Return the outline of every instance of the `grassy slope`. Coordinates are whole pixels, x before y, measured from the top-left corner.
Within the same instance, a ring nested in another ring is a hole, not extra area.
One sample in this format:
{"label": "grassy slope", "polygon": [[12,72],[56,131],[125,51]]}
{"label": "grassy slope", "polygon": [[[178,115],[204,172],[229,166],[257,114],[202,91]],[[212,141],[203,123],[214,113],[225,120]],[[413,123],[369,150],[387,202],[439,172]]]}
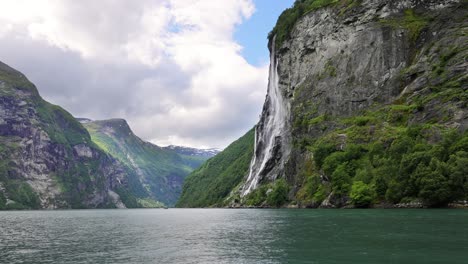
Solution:
{"label": "grassy slope", "polygon": [[223,151],[216,156],[210,159],[199,168],[189,175],[185,181],[182,194],[177,204],[177,207],[206,207],[216,205],[222,205],[224,200],[229,194],[242,180],[248,171],[249,165],[253,154],[254,138],[254,130],[252,129],[242,137],[234,142]]}
{"label": "grassy slope", "polygon": [[[194,169],[202,164],[206,159],[196,157],[180,155],[172,151],[164,149],[143,141],[134,135],[124,120],[115,119],[115,120],[96,121],[90,123],[84,124],[90,133],[93,141],[101,148],[136,172],[136,176],[146,188],[151,197],[170,206],[174,204],[180,194],[180,185],[183,179]],[[181,181],[176,183],[173,181]]]}

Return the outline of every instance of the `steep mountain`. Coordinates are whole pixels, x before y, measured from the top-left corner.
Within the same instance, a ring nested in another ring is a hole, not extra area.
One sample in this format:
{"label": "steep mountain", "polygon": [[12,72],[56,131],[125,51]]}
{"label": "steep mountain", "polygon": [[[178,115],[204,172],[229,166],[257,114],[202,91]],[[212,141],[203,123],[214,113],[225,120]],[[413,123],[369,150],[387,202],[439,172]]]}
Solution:
{"label": "steep mountain", "polygon": [[[455,201],[468,199],[468,181],[467,92],[468,23],[466,16],[468,2],[460,0],[438,0],[416,1],[394,0],[297,0],[292,8],[285,10],[269,36],[269,46],[271,57],[268,92],[261,117],[256,129],[255,154],[243,183],[233,191],[239,193],[241,206],[279,206],[287,204],[301,207],[443,206]],[[234,198],[231,204],[239,202]]]}
{"label": "steep mountain", "polygon": [[226,199],[234,188],[239,185],[247,172],[249,167],[249,163],[253,155],[254,141],[254,131],[253,129],[237,140],[217,155],[210,159],[199,168],[190,174],[186,179],[181,196],[177,204],[178,207],[195,207],[218,206],[224,205]]}
{"label": "steep mountain", "polygon": [[[84,127],[67,112],[58,106],[50,104],[41,98],[35,86],[21,73],[0,62],[0,209],[45,208],[49,209],[60,208],[95,208],[135,206],[136,200],[129,185],[129,180],[127,168],[105,153],[93,143],[89,134]],[[118,193],[126,194],[125,199],[121,198]]]}
{"label": "steep mountain", "polygon": [[140,139],[134,134],[125,120],[121,119],[115,119],[99,121],[92,121],[88,119],[79,119],[90,134],[93,142],[107,153],[128,167],[135,172],[137,182],[143,186],[150,197],[169,206],[173,206],[179,197],[181,192],[183,182],[186,176],[210,157],[212,156],[212,152],[206,152],[201,150],[179,147],[162,148]]}

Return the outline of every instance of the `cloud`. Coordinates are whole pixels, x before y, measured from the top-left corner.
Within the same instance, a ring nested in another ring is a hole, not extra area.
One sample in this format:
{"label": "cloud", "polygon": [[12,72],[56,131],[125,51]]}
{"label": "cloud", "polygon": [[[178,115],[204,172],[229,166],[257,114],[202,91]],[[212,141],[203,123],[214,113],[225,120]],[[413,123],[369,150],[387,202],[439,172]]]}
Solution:
{"label": "cloud", "polygon": [[47,100],[62,106],[76,116],[100,119],[119,117],[127,119],[136,134],[145,139],[160,144],[175,144],[202,147],[224,147],[252,127],[258,119],[267,85],[267,66],[253,67],[241,55],[242,47],[233,40],[234,29],[253,14],[255,7],[251,0],[141,0],[137,1],[111,0],[5,0],[0,3],[0,60],[25,73],[38,87],[40,92]]}

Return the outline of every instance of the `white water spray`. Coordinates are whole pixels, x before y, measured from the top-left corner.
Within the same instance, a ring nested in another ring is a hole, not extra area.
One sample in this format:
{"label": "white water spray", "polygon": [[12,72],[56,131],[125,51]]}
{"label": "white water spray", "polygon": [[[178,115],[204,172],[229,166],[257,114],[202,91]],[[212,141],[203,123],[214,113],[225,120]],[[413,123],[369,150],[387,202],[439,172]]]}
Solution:
{"label": "white water spray", "polygon": [[254,155],[250,165],[249,175],[242,191],[242,196],[246,195],[256,188],[263,177],[268,175],[272,168],[272,166],[276,166],[280,163],[284,162],[283,158],[285,154],[284,145],[284,135],[288,112],[288,108],[285,103],[279,87],[279,81],[276,57],[275,42],[275,37],[272,42],[272,49],[270,59],[269,80],[267,97],[264,106],[262,116],[259,123],[256,128],[255,135],[255,146]]}

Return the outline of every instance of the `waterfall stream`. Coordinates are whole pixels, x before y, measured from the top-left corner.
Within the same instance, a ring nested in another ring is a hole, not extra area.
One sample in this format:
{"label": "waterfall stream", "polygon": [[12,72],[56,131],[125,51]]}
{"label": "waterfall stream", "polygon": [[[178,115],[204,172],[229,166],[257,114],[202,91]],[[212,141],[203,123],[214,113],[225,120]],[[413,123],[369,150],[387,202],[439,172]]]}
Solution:
{"label": "waterfall stream", "polygon": [[268,175],[272,168],[272,166],[276,166],[278,162],[283,162],[284,150],[281,149],[284,142],[284,133],[288,112],[287,108],[280,90],[275,47],[275,37],[272,42],[272,50],[270,56],[270,63],[269,74],[268,91],[262,115],[255,132],[255,145],[254,156],[251,162],[248,177],[242,191],[242,196],[246,195],[256,188],[263,177]]}

